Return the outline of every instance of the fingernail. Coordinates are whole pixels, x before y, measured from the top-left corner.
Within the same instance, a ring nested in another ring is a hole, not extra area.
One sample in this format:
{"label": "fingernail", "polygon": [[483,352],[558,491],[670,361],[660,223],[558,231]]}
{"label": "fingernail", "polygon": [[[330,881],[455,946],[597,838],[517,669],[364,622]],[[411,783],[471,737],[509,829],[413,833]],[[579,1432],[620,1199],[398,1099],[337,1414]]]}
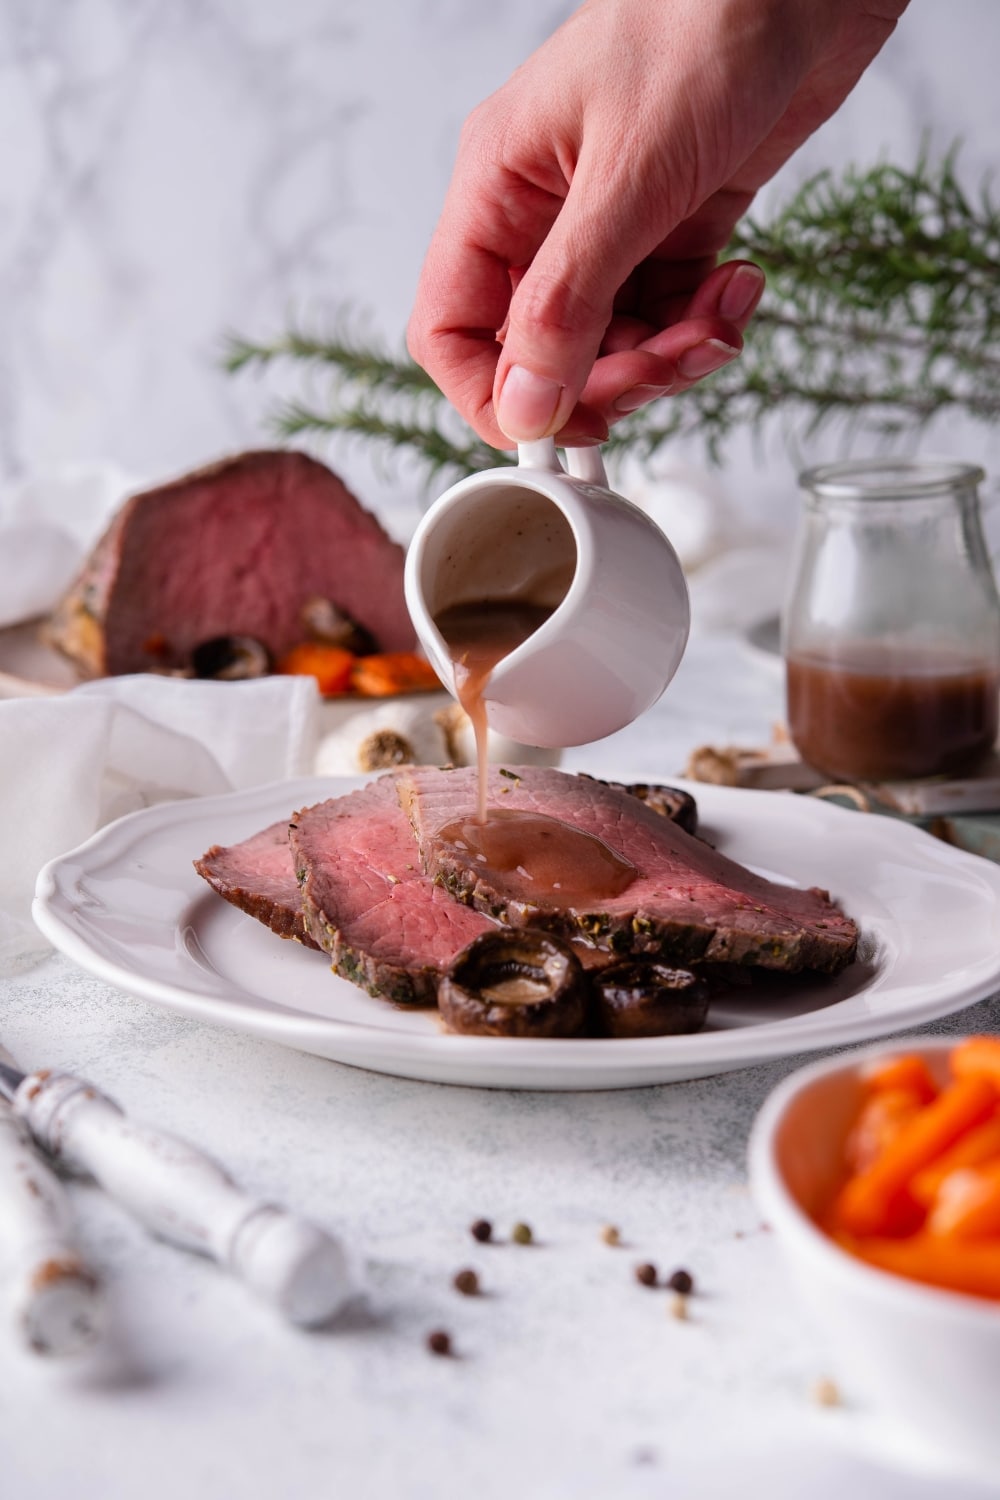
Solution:
{"label": "fingernail", "polygon": [[764,274],[757,266],[743,265],[736,270],[727,284],[720,298],[719,305],[719,315],[729,320],[737,321],[747,316],[752,309],[763,288],[765,280]]}
{"label": "fingernail", "polygon": [[514,365],[509,370],[500,393],[497,409],[497,422],[504,434],[513,441],[531,441],[547,435],[552,431],[557,410],[564,387],[556,381],[536,374],[520,366]]}
{"label": "fingernail", "polygon": [[627,391],[614,403],[614,410],[621,414],[628,414],[638,409],[649,402],[667,395],[672,390],[672,386],[648,385],[638,385]]}
{"label": "fingernail", "polygon": [[677,360],[677,368],[680,374],[687,379],[694,380],[699,379],[715,371],[735,358],[740,351],[720,340],[709,339],[686,350]]}

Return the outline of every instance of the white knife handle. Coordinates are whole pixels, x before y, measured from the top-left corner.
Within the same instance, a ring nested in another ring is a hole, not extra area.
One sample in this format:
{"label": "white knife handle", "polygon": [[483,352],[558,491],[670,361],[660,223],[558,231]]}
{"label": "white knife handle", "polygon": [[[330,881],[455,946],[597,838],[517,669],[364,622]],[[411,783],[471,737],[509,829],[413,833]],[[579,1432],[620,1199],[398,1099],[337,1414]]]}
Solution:
{"label": "white knife handle", "polygon": [[31,1350],[44,1355],[65,1355],[79,1352],[98,1339],[104,1324],[104,1304],[98,1280],[84,1263],[74,1240],[70,1202],[60,1181],[29,1144],[20,1121],[4,1106],[0,1106],[0,1248],[5,1274],[3,1278],[17,1326]]}
{"label": "white knife handle", "polygon": [[25,1078],[17,1090],[13,1107],[45,1149],[71,1171],[90,1176],[155,1234],[181,1247],[203,1253],[233,1271],[262,1296],[273,1302],[293,1322],[307,1327],[328,1321],[340,1308],[351,1291],[343,1248],[320,1228],[276,1206],[249,1198],[215,1161],[182,1139],[129,1120],[115,1103],[82,1080],[66,1074],[38,1072]]}

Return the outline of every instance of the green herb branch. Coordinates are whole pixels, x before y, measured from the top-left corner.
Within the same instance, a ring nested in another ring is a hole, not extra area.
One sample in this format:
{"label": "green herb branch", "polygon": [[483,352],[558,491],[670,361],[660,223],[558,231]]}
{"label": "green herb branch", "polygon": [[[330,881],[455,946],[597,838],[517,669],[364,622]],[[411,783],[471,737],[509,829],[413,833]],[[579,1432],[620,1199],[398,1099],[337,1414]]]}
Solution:
{"label": "green herb branch", "polygon": [[[987,424],[1000,418],[1000,207],[988,182],[972,195],[959,182],[954,149],[935,162],[923,151],[910,169],[890,164],[819,173],[765,221],[751,216],[739,225],[726,255],[755,260],[768,274],[767,292],[749,330],[742,358],[680,396],[645,407],[615,426],[607,447],[628,448],[642,460],[679,435],[698,436],[713,460],[721,458],[727,441],[739,428],[758,430],[777,413],[805,435],[840,418],[852,428],[890,438],[920,428],[951,408]],[[323,334],[292,328],[270,344],[232,337],[225,360],[229,370],[266,369],[281,380],[306,378],[323,388],[320,401],[296,395],[279,397],[269,417],[280,437],[353,435],[384,453],[408,452],[417,458],[429,484],[443,469],[461,475],[511,459],[479,440],[456,414],[427,375],[404,354],[385,349],[356,317],[341,309]]]}

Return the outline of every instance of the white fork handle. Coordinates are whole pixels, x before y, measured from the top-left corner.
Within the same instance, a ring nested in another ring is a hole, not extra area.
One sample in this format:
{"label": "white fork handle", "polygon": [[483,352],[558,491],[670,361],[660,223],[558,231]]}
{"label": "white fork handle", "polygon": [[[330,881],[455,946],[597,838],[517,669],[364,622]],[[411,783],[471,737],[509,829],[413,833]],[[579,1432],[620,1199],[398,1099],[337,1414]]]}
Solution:
{"label": "white fork handle", "polygon": [[5,1104],[0,1103],[0,1256],[6,1272],[2,1278],[16,1325],[28,1346],[37,1354],[66,1355],[79,1352],[97,1339],[104,1327],[104,1303],[98,1280],[84,1262],[74,1240],[72,1212],[64,1186],[29,1143],[22,1124]]}
{"label": "white fork handle", "polygon": [[296,1324],[310,1327],[329,1321],[351,1293],[346,1258],[341,1245],[319,1227],[279,1207],[247,1196],[217,1162],[180,1138],[129,1120],[115,1103],[82,1080],[66,1074],[37,1072],[22,1080],[13,1105],[35,1139],[71,1172],[93,1177],[105,1191],[157,1235],[179,1247],[205,1254],[236,1274]]}

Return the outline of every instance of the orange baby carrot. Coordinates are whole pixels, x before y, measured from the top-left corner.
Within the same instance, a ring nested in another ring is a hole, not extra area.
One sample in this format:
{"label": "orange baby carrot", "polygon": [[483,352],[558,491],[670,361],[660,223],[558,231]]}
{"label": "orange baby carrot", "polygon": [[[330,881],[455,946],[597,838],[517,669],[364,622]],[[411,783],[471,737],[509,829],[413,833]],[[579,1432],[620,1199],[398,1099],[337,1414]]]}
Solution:
{"label": "orange baby carrot", "polygon": [[877,1238],[858,1242],[842,1242],[847,1249],[869,1264],[914,1280],[987,1298],[1000,1299],[1000,1243],[989,1241],[969,1243],[922,1234],[902,1239]]}
{"label": "orange baby carrot", "polygon": [[952,1146],[935,1160],[915,1174],[910,1184],[910,1190],[917,1201],[927,1206],[931,1204],[943,1179],[959,1168],[977,1166],[995,1159],[1000,1159],[1000,1112],[990,1116],[981,1124],[962,1135]]}
{"label": "orange baby carrot", "polygon": [[941,1184],[927,1221],[927,1228],[930,1233],[963,1241],[993,1239],[1000,1245],[1000,1161],[974,1167],[961,1168],[948,1175]]}
{"label": "orange baby carrot", "polygon": [[857,1174],[867,1169],[920,1111],[924,1108],[926,1101],[919,1095],[905,1088],[880,1088],[865,1101],[845,1142],[845,1158],[852,1174]]}
{"label": "orange baby carrot", "polygon": [[863,1080],[866,1088],[877,1090],[904,1090],[919,1097],[921,1103],[930,1103],[940,1092],[925,1060],[917,1054],[902,1054],[871,1065],[863,1071]]}
{"label": "orange baby carrot", "polygon": [[351,688],[363,696],[389,696],[394,694],[440,688],[441,683],[434,670],[426,659],[412,652],[394,652],[370,655],[356,660],[351,675]]}
{"label": "orange baby carrot", "polygon": [[356,659],[352,653],[346,649],[321,643],[303,642],[293,647],[277,664],[278,673],[292,675],[311,675],[316,678],[320,693],[326,696],[333,696],[345,693],[349,689],[351,673]]}
{"label": "orange baby carrot", "polygon": [[989,1078],[1000,1088],[1000,1038],[982,1035],[969,1038],[955,1046],[950,1055],[950,1066],[953,1077],[958,1078],[975,1076]]}
{"label": "orange baby carrot", "polygon": [[[869,1167],[846,1182],[834,1203],[834,1221],[846,1230],[857,1235],[893,1233],[894,1223],[901,1230],[899,1207],[910,1198],[907,1189],[911,1178],[967,1130],[980,1123],[997,1106],[997,1090],[983,1077],[966,1077],[953,1083],[909,1122]],[[912,1215],[906,1214],[904,1218],[912,1223]]]}

